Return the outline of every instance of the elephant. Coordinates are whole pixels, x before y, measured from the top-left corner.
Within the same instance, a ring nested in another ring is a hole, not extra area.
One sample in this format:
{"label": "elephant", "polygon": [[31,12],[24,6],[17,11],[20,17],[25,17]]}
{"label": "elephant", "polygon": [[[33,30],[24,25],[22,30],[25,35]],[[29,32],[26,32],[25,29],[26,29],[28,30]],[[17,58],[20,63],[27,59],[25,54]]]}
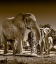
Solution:
{"label": "elephant", "polygon": [[53,47],[53,39],[51,35],[48,36],[49,48],[49,53]]}
{"label": "elephant", "polygon": [[41,41],[41,55],[45,50],[45,54],[49,54],[50,50],[49,52],[50,49],[50,45],[53,44],[49,42],[52,42],[50,40],[50,36],[49,35],[51,32],[50,28],[44,28],[43,27],[42,32],[41,36],[42,34]]}
{"label": "elephant", "polygon": [[[4,45],[4,54],[8,53],[7,52],[7,41],[10,41],[11,43],[12,48],[13,50],[13,54],[20,53],[18,54],[22,53],[23,47],[22,45],[24,37],[25,31],[27,29],[33,28],[36,32],[37,43],[39,43],[40,37],[40,31],[38,26],[37,21],[35,17],[32,13],[20,13],[14,17],[8,18],[7,19],[3,21],[2,26],[2,31],[3,37],[2,37]],[[15,39],[17,41],[17,45],[15,49],[14,43],[15,45]]]}

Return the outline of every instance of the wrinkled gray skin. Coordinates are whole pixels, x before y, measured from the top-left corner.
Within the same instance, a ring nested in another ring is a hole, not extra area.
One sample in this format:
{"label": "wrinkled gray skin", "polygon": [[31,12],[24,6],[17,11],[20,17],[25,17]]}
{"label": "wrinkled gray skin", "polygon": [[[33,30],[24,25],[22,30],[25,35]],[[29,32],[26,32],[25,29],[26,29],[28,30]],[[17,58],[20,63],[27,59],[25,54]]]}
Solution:
{"label": "wrinkled gray skin", "polygon": [[[19,55],[22,51],[22,45],[21,40],[23,43],[23,40],[25,32],[26,27],[28,29],[32,28],[36,30],[36,34],[37,42],[39,43],[40,38],[40,34],[39,27],[38,27],[36,19],[34,15],[30,13],[22,13],[18,14],[16,17],[12,18],[9,18],[4,21],[2,25],[3,41],[4,43],[4,54],[8,53],[7,52],[7,41],[10,41],[12,45],[11,45],[13,50],[13,54],[19,53]],[[17,41],[17,46],[15,50],[14,43],[16,39]]]}

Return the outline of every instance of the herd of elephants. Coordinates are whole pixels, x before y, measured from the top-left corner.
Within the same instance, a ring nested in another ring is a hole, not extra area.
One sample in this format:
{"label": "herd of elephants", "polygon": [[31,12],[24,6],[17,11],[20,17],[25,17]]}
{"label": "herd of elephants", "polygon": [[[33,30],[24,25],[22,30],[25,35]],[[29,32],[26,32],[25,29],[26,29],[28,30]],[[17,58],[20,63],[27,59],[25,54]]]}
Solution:
{"label": "herd of elephants", "polygon": [[[40,29],[43,30],[43,36],[41,36],[41,32],[39,28],[37,21],[34,15],[32,13],[20,13],[17,16],[14,17],[8,18],[7,19],[3,21],[3,23],[2,23],[2,41],[4,43],[4,54],[7,54],[7,41],[10,41],[12,47],[12,50],[13,50],[13,54],[17,54],[18,53],[18,54],[21,54],[22,53],[22,47],[23,47],[23,44],[22,43],[23,43],[24,35],[25,35],[25,31],[26,31],[26,29],[28,29],[33,32],[32,30],[35,30],[35,37],[37,38],[35,39],[36,41],[35,42],[37,43],[35,44],[35,48],[37,50],[38,53],[38,49],[40,49],[40,53],[43,54],[43,51],[45,51],[46,54],[49,54],[50,51],[50,48],[52,46],[52,39],[51,39],[51,36],[49,34],[51,32],[49,28]],[[31,39],[32,41],[29,41],[30,47],[32,48],[31,51],[34,51],[32,50],[33,49],[34,45],[30,45],[34,43],[34,40],[33,39]],[[17,46],[16,46],[16,49],[14,45],[15,44],[15,40],[17,41]],[[32,38],[34,37],[33,35]],[[30,37],[28,38],[29,39]],[[33,34],[34,35],[34,34]],[[31,43],[31,44],[30,44]],[[50,45],[51,45],[51,46]]]}

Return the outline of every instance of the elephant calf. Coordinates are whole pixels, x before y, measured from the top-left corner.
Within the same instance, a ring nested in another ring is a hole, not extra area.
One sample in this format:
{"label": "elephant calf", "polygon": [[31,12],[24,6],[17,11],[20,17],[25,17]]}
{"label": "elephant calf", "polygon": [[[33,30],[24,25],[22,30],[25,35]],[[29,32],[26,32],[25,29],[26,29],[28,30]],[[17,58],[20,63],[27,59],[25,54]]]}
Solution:
{"label": "elephant calf", "polygon": [[48,28],[43,28],[42,30],[42,34],[41,41],[42,39],[41,44],[41,52],[42,54],[45,50],[45,54],[49,54],[50,53],[50,49],[52,44],[52,37],[49,36],[49,35],[51,32],[52,31]]}

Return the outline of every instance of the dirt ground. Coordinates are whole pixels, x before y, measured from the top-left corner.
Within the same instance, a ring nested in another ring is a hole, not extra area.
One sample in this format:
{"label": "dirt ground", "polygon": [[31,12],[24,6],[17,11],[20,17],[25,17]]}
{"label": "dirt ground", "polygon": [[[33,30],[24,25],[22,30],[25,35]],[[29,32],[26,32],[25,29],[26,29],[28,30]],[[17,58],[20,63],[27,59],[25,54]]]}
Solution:
{"label": "dirt ground", "polygon": [[[32,56],[30,51],[23,51],[23,54],[21,54],[19,55],[20,54],[14,55],[13,56],[13,51],[11,50],[10,49],[6,55],[3,54],[4,50],[0,50],[0,64],[56,64],[56,48],[54,49],[52,49],[49,55],[42,55],[32,54]],[[56,47],[56,46],[55,45],[55,47]]]}
{"label": "dirt ground", "polygon": [[[21,55],[23,54],[19,55],[20,54],[16,55],[13,55],[12,52],[5,55],[1,54],[0,55],[0,64],[56,64],[56,51],[51,51],[49,55],[34,55],[36,54],[31,55],[29,50],[29,52],[24,51],[26,52],[23,52],[26,54]],[[1,52],[2,52],[4,51],[0,51]],[[28,53],[28,54],[27,55],[27,53]]]}

